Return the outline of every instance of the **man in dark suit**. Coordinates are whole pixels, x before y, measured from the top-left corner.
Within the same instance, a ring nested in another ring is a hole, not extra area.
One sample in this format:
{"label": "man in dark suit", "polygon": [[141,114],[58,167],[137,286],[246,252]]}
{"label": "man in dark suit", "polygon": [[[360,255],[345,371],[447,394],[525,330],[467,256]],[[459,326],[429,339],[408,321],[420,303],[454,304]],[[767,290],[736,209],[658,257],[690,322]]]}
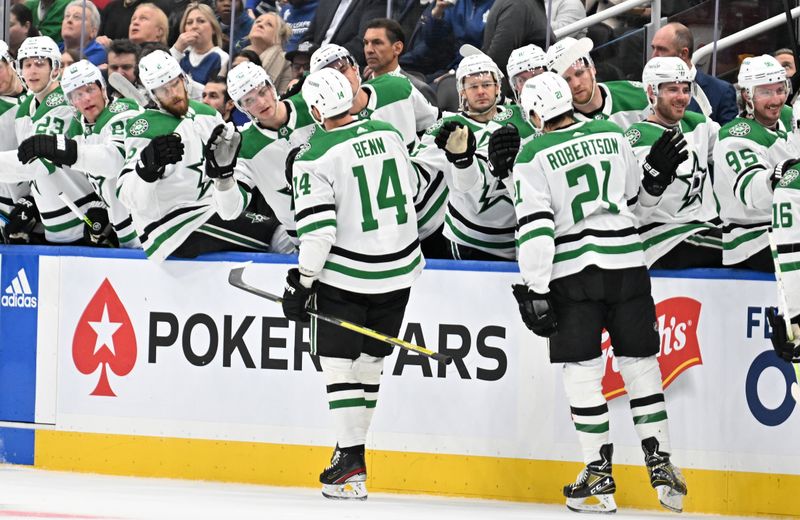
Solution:
{"label": "man in dark suit", "polygon": [[320,46],[326,43],[332,43],[345,47],[363,68],[366,64],[364,54],[362,38],[368,22],[373,19],[385,16],[386,4],[379,0],[320,0],[317,10],[301,42],[308,41]]}
{"label": "man in dark suit", "polygon": [[[738,108],[736,104],[736,95],[733,85],[725,81],[706,74],[697,67],[695,82],[705,96],[704,100],[699,94],[694,97],[687,109],[696,112],[705,112],[702,108],[711,108],[710,118],[721,125],[725,124],[735,118],[738,114]],[[663,56],[670,57],[675,56],[680,58],[690,66],[695,67],[691,62],[694,45],[692,33],[684,24],[673,22],[665,25],[656,32],[651,43],[652,57]]]}

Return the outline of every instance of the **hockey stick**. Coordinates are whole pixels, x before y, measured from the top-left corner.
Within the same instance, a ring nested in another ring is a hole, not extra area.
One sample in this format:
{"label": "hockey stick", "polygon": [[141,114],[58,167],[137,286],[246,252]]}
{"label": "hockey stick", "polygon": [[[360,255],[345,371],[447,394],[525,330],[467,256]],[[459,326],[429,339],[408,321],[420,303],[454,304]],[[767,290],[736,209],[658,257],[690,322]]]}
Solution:
{"label": "hockey stick", "polygon": [[[774,264],[776,282],[777,286],[779,312],[783,317],[785,327],[788,341],[794,341],[795,337],[788,313],[788,306],[785,289],[783,284],[778,252],[771,227],[767,232],[769,240],[769,245]],[[791,393],[796,402],[800,402],[800,364],[796,363],[792,363],[795,374],[795,381],[791,386]]]}
{"label": "hockey stick", "polygon": [[[308,313],[316,318],[377,340],[432,358],[438,362],[446,365],[452,362],[451,357],[402,340],[336,317],[308,309]],[[282,298],[273,294],[248,285],[243,279],[244,267],[237,267],[230,271],[228,280],[231,285],[250,293],[277,303],[282,303]]]}
{"label": "hockey stick", "polygon": [[143,108],[149,104],[149,100],[143,96],[141,92],[126,78],[117,72],[112,72],[108,78],[109,84],[124,97],[134,100],[139,105]]}
{"label": "hockey stick", "polygon": [[[59,192],[58,196],[71,211],[77,217],[87,225],[94,233],[94,224],[92,220],[75,205],[73,201],[63,192]],[[111,230],[111,223],[109,222],[99,235],[100,239],[95,243],[102,244],[108,241],[108,236]]]}

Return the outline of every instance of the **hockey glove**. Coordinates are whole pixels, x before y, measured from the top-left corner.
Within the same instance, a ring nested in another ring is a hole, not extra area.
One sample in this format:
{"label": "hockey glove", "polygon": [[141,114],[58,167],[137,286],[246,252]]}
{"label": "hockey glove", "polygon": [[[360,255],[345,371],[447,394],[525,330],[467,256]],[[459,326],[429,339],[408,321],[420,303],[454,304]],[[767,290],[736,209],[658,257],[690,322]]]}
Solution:
{"label": "hockey glove", "polygon": [[778,162],[774,168],[770,177],[771,185],[773,190],[786,174],[789,170],[793,168],[797,171],[797,167],[800,162],[800,158],[795,158],[791,159],[788,159]]}
{"label": "hockey glove", "polygon": [[89,246],[112,247],[116,247],[116,238],[109,217],[107,209],[100,203],[96,203],[86,211],[86,217],[92,224],[85,223],[83,230],[83,235],[84,243]]}
{"label": "hockey glove", "polygon": [[4,232],[7,242],[11,244],[27,244],[31,242],[31,235],[40,220],[40,216],[34,200],[32,196],[28,195],[17,200],[16,204],[9,216],[9,220],[4,228]]}
{"label": "hockey glove", "polygon": [[179,135],[171,134],[158,136],[152,139],[145,148],[142,149],[139,160],[136,165],[136,171],[139,176],[147,182],[154,182],[163,175],[166,166],[170,164],[174,164],[178,162],[182,159],[184,151],[184,146]]}
{"label": "hockey glove", "polygon": [[63,135],[43,135],[31,136],[23,141],[18,149],[18,158],[21,163],[27,164],[38,158],[46,159],[58,166],[72,166],[77,160],[77,145],[75,141]]}
{"label": "hockey glove", "polygon": [[508,124],[497,130],[491,135],[488,146],[489,168],[490,173],[501,180],[507,178],[512,169],[521,144],[520,136],[516,127],[512,124]]}
{"label": "hockey glove", "polygon": [[654,196],[661,196],[671,182],[675,179],[678,166],[684,161],[688,159],[688,152],[685,148],[687,144],[682,133],[674,129],[667,129],[653,145],[643,165],[644,175],[642,182],[643,188],[650,194]]}
{"label": "hockey glove", "polygon": [[[787,336],[787,332],[783,314],[778,314],[778,309],[774,307],[769,307],[766,312],[766,317],[772,331],[771,341],[776,354],[787,362],[792,362],[796,363],[800,362],[800,337],[795,336],[794,340],[790,341]],[[800,331],[797,324],[798,320],[797,317],[792,320],[792,329]]]}
{"label": "hockey glove", "polygon": [[285,163],[285,168],[284,172],[286,181],[290,189],[293,189],[293,169],[295,160],[302,148],[298,146],[290,150],[290,151],[286,158]]}
{"label": "hockey glove", "polygon": [[318,290],[318,281],[315,279],[310,287],[305,287],[300,280],[301,275],[298,268],[293,268],[287,273],[286,284],[283,296],[282,306],[284,314],[289,320],[301,322],[308,322],[310,319],[307,309],[312,298]]}
{"label": "hockey glove", "polygon": [[458,168],[463,169],[468,167],[472,164],[474,155],[476,150],[476,140],[473,132],[466,126],[453,121],[449,121],[444,123],[435,139],[435,143],[439,148],[444,150],[447,160]]}
{"label": "hockey glove", "polygon": [[547,294],[542,295],[530,290],[526,285],[518,284],[512,285],[513,294],[518,303],[521,316],[524,323],[532,332],[538,336],[547,338],[552,336],[557,333],[557,319],[549,295]]}
{"label": "hockey glove", "polygon": [[241,135],[231,123],[217,125],[213,130],[207,142],[205,143],[203,151],[205,159],[205,171],[207,176],[212,179],[226,179],[232,177],[236,163],[242,140]]}

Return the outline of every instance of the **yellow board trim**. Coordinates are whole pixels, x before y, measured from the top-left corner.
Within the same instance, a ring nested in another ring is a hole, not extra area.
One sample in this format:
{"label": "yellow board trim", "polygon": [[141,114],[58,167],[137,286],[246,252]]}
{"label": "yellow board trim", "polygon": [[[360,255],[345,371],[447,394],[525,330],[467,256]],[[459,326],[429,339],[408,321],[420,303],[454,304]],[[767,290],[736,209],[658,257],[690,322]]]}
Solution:
{"label": "yellow board trim", "polygon": [[[148,477],[196,479],[281,486],[318,487],[318,473],[329,461],[332,449],[322,447],[70,432],[38,430],[35,439],[35,466],[43,469],[100,473]],[[569,462],[368,450],[369,490],[375,492],[412,493],[548,503],[562,503],[561,486],[573,480],[581,468],[581,464]],[[759,473],[686,469],[684,473],[690,490],[684,504],[686,512],[740,515],[779,515],[800,516],[800,502],[795,499],[800,485],[800,476]],[[618,490],[615,497],[619,507],[659,509],[657,498],[643,467],[614,465],[614,474]]]}

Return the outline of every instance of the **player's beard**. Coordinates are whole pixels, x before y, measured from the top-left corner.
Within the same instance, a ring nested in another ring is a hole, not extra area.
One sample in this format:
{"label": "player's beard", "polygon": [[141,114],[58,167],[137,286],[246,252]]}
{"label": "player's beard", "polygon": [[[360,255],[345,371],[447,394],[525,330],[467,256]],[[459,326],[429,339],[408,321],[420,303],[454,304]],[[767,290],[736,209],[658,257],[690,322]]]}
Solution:
{"label": "player's beard", "polygon": [[168,103],[162,103],[162,108],[174,116],[180,118],[186,114],[188,110],[188,97],[178,97],[174,98]]}

